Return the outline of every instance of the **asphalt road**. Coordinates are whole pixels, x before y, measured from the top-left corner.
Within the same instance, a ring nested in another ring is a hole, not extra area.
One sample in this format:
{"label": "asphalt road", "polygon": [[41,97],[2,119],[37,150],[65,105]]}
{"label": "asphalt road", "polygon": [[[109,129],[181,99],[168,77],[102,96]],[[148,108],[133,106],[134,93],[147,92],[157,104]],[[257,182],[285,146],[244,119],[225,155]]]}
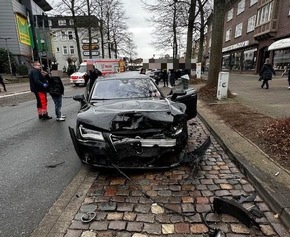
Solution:
{"label": "asphalt road", "polygon": [[[54,119],[47,121],[41,121],[37,118],[36,111],[36,104],[35,100],[16,104],[13,106],[0,107],[0,142],[1,146],[0,153],[0,232],[0,236],[8,236],[12,237],[29,236],[59,196],[79,171],[81,167],[81,163],[78,158],[74,150],[68,131],[68,126],[74,126],[76,113],[79,107],[79,103],[69,98],[63,98],[63,112],[67,117],[66,122],[58,122]],[[75,94],[80,94],[83,88],[77,88],[69,86],[66,89],[65,96],[70,97]],[[49,100],[49,113],[54,116],[54,106],[50,97]],[[49,168],[50,165],[56,165],[56,168]],[[8,89],[12,90],[12,85],[9,85]]]}
{"label": "asphalt road", "polygon": [[272,77],[274,78],[269,82],[269,89],[263,89],[260,87],[262,83],[258,80],[259,76],[254,74],[250,74],[230,73],[229,82],[229,89],[232,93],[236,93],[237,97],[236,99],[241,101],[242,103],[254,108],[263,113],[267,115],[271,116],[275,118],[281,118],[290,117],[290,105],[289,101],[290,95],[290,90],[288,90],[288,82],[286,76],[282,77],[280,75]]}

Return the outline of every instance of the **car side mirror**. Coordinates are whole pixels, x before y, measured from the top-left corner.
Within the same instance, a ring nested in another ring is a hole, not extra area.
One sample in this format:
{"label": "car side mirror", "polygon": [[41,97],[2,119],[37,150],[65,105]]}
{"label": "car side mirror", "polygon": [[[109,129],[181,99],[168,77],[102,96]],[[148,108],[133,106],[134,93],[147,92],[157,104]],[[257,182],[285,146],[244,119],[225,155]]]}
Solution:
{"label": "car side mirror", "polygon": [[85,98],[84,99],[84,95],[75,95],[74,97],[73,95],[73,100],[81,102],[84,102]]}
{"label": "car side mirror", "polygon": [[183,90],[175,90],[177,91],[173,91],[172,98],[171,96],[172,101],[175,101],[178,95],[179,96],[186,95],[186,92]]}

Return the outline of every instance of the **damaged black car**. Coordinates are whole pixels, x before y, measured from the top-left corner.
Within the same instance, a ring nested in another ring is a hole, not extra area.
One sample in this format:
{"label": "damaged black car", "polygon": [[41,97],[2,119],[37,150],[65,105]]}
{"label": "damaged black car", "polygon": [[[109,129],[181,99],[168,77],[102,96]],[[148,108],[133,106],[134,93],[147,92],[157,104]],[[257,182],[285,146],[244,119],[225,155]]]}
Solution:
{"label": "damaged black car", "polygon": [[129,72],[127,73],[118,73],[102,78],[98,78],[90,92],[87,89],[84,95],[75,95],[73,100],[80,101],[81,107],[77,115],[76,129],[69,127],[71,137],[76,151],[82,162],[88,164],[98,167],[109,168],[114,168],[116,167],[128,169],[140,169],[165,168],[172,167],[181,162],[181,154],[188,141],[187,121],[195,117],[197,113],[196,109],[197,99],[197,95],[194,89],[172,91],[169,96],[165,96],[155,83],[153,79],[146,75]]}

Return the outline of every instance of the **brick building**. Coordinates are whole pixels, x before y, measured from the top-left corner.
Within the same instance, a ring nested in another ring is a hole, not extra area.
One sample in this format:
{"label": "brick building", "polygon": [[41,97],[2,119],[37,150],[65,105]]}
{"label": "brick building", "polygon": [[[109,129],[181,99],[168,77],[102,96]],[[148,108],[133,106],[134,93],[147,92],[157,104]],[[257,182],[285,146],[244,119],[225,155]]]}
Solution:
{"label": "brick building", "polygon": [[251,70],[255,72],[258,72],[267,57],[271,57],[274,67],[277,69],[281,69],[290,62],[290,49],[277,50],[273,52],[268,50],[268,46],[272,43],[280,39],[290,37],[290,6],[288,0],[238,0],[232,2],[231,6],[226,11],[224,23],[224,42],[222,51],[223,55],[223,69],[236,70]]}

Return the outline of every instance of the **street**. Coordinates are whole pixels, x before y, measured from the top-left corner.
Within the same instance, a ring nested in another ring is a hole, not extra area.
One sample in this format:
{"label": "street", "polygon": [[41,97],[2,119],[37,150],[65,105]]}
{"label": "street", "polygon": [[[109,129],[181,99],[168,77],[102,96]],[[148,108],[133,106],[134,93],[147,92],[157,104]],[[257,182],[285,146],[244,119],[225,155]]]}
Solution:
{"label": "street", "polygon": [[[81,165],[75,152],[68,131],[68,126],[74,126],[74,118],[78,109],[79,104],[70,98],[64,99],[63,113],[67,115],[67,122],[59,123],[54,119],[47,121],[42,121],[38,120],[36,112],[36,104],[35,100],[0,108],[0,126],[1,130],[0,139],[1,146],[0,157],[0,194],[1,198],[0,205],[0,236],[28,236],[36,227],[48,210],[66,187],[80,170]],[[66,88],[66,95],[71,96],[76,93],[80,93],[84,88],[75,88],[70,86]],[[49,95],[49,113],[54,116],[54,105]],[[55,169],[48,167],[56,165]],[[10,84],[7,88],[11,89]]]}

